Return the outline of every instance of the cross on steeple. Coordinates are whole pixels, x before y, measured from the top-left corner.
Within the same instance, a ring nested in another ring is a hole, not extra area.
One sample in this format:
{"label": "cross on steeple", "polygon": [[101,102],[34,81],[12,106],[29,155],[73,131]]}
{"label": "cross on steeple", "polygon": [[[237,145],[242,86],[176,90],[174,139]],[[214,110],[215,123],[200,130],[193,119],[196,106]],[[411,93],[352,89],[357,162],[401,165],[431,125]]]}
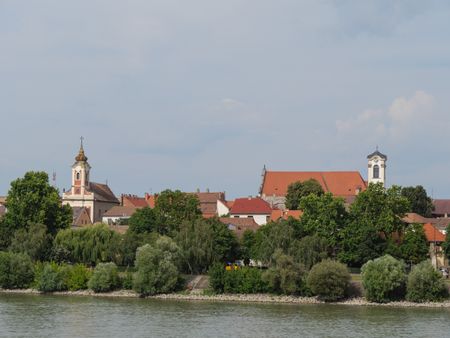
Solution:
{"label": "cross on steeple", "polygon": [[80,148],[83,149],[83,144],[84,138],[82,135],[80,138]]}

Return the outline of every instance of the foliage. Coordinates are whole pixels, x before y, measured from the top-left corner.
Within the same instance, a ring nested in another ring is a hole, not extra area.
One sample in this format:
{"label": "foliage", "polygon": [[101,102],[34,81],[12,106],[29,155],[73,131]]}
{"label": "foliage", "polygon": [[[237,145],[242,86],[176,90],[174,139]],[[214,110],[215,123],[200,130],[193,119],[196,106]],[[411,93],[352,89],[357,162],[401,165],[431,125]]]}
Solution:
{"label": "foliage", "polygon": [[0,252],[0,287],[7,289],[25,288],[30,286],[33,280],[34,276],[34,268],[30,257],[25,254],[21,253],[4,252]]}
{"label": "foliage", "polygon": [[450,258],[450,224],[449,224],[446,229],[446,237],[445,242],[442,243],[442,247],[444,251],[445,255],[446,253],[447,258]]}
{"label": "foliage", "polygon": [[307,277],[307,285],[313,294],[326,301],[335,301],[345,297],[349,287],[351,276],[346,266],[339,262],[327,259],[313,266]]}
{"label": "foliage", "polygon": [[369,185],[366,191],[360,193],[350,207],[349,222],[341,233],[340,252],[337,254],[340,260],[351,265],[359,266],[363,264],[367,261],[383,255],[387,247],[388,241],[394,233],[402,233],[404,229],[405,225],[402,220],[409,207],[409,203],[407,199],[400,194],[400,188],[396,186],[386,189],[380,183]]}
{"label": "foliage", "polygon": [[154,244],[159,237],[159,234],[154,232],[152,233],[136,233],[129,230],[125,234],[120,237],[120,243],[118,249],[118,254],[114,262],[119,265],[124,266],[133,266],[136,258],[136,252],[137,248],[146,244]]}
{"label": "foliage", "polygon": [[401,256],[406,262],[410,262],[414,264],[417,264],[427,259],[428,258],[429,250],[427,239],[422,224],[412,224],[406,229],[405,233],[400,250],[401,250]]}
{"label": "foliage", "polygon": [[414,267],[408,277],[407,284],[407,292],[406,296],[407,300],[415,302],[429,302],[440,301],[448,297],[448,288],[442,275],[442,274],[435,270],[431,263],[428,261],[424,261]]}
{"label": "foliage", "polygon": [[305,290],[305,279],[306,271],[302,265],[295,263],[292,257],[284,254],[280,249],[275,251],[273,259],[274,265],[264,272],[262,277],[264,281],[268,283],[268,287],[271,292],[284,294],[288,295],[293,294],[302,294]]}
{"label": "foliage", "polygon": [[52,262],[50,263],[48,262],[43,264],[36,269],[36,287],[39,291],[46,292],[63,291],[68,289],[67,280],[68,268],[61,266],[57,265],[57,263]]}
{"label": "foliage", "polygon": [[128,290],[132,290],[133,288],[133,273],[129,271],[126,271],[124,275],[121,278],[121,284],[123,289]]}
{"label": "foliage", "polygon": [[43,261],[48,259],[51,251],[52,236],[47,233],[47,227],[42,224],[38,224],[32,223],[28,229],[22,228],[16,231],[12,239],[11,244],[9,248],[10,251],[20,253],[20,252],[25,253],[30,256],[31,259],[37,261],[35,260]]}
{"label": "foliage", "polygon": [[155,210],[159,215],[161,224],[165,226],[162,233],[170,234],[171,233],[178,230],[183,221],[191,221],[201,216],[201,212],[199,206],[199,201],[196,195],[184,193],[178,190],[174,191],[166,190],[159,194],[155,205]]}
{"label": "foliage", "polygon": [[250,294],[267,292],[268,286],[266,282],[262,278],[262,273],[260,269],[247,267],[241,268],[236,270],[226,271],[223,264],[217,263],[211,267],[208,273],[210,285],[214,292],[219,293],[223,293]]}
{"label": "foliage", "polygon": [[300,206],[300,202],[302,198],[307,196],[311,194],[318,196],[322,195],[324,192],[322,187],[318,181],[314,179],[310,179],[303,182],[298,181],[293,183],[288,186],[286,197],[286,201],[285,203],[287,208],[291,210],[298,210]]}
{"label": "foliage", "polygon": [[431,217],[434,210],[434,205],[432,199],[428,196],[426,191],[423,186],[419,185],[415,187],[403,187],[401,190],[401,195],[408,199],[410,206],[409,212],[417,213],[425,217]]}
{"label": "foliage", "polygon": [[215,262],[220,262],[233,261],[237,258],[237,254],[239,245],[235,234],[216,218],[211,219],[198,219],[191,221],[187,221],[183,222],[178,233],[175,238],[181,250],[183,261],[183,269],[188,272],[193,273],[201,273],[206,272],[211,265]]}
{"label": "foliage", "polygon": [[48,175],[44,172],[27,172],[23,178],[19,178],[12,182],[7,198],[8,211],[2,220],[0,231],[0,247],[5,248],[9,246],[11,237],[13,236],[14,232],[20,229],[27,229],[30,224],[45,224],[51,234],[55,234],[59,229],[66,228],[72,223],[72,211],[69,205],[61,205],[58,190],[49,184]]}
{"label": "foliage", "polygon": [[154,246],[147,244],[137,249],[135,266],[137,270],[134,276],[133,285],[133,289],[141,295],[152,295],[160,293],[167,293],[175,290],[177,286],[180,276],[177,266],[177,262],[179,261],[180,249],[173,240],[167,237],[162,237],[156,241]]}
{"label": "foliage", "polygon": [[362,266],[361,273],[363,286],[366,293],[366,297],[369,301],[381,303],[402,299],[405,293],[405,289],[406,277],[404,264],[389,255],[385,255],[385,256],[369,261]]}
{"label": "foliage", "polygon": [[330,193],[322,195],[314,195],[312,194],[301,199],[300,204],[300,208],[303,212],[303,214],[300,221],[305,232],[309,234],[316,234],[321,237],[326,239],[328,243],[332,248],[336,247],[339,241],[339,232],[345,227],[348,217],[343,198],[336,198]]}
{"label": "foliage", "polygon": [[245,265],[249,265],[250,261],[253,257],[252,256],[253,247],[255,242],[255,232],[251,230],[247,229],[248,230],[245,230],[240,241],[240,257],[244,262]]}
{"label": "foliage", "polygon": [[253,247],[253,255],[255,259],[259,259],[265,263],[271,264],[276,250],[278,249],[287,254],[295,238],[295,230],[291,222],[284,220],[280,220],[276,222],[270,222],[260,227],[255,234],[255,241]]}
{"label": "foliage", "polygon": [[326,240],[322,238],[317,235],[311,236],[306,236],[300,240],[295,240],[289,250],[289,254],[294,257],[295,261],[301,264],[308,270],[314,265],[328,257],[328,244]]}
{"label": "foliage", "polygon": [[67,286],[70,291],[84,290],[88,288],[88,282],[92,275],[92,271],[82,264],[75,264],[70,268],[67,280]]}
{"label": "foliage", "polygon": [[97,293],[113,291],[120,285],[120,281],[117,267],[114,263],[111,262],[107,263],[100,263],[96,266],[92,275],[88,283],[88,287]]}
{"label": "foliage", "polygon": [[54,253],[62,252],[69,256],[65,257],[59,257],[55,255],[55,259],[62,261],[66,260],[71,263],[82,263],[90,265],[94,265],[99,262],[104,262],[113,261],[118,259],[120,243],[120,235],[113,231],[103,224],[100,224],[89,227],[85,227],[80,229],[66,229],[59,232],[55,238],[54,243]]}
{"label": "foliage", "polygon": [[162,232],[162,229],[159,228],[160,223],[159,221],[157,212],[149,207],[145,207],[135,211],[133,215],[128,220],[129,229],[128,231],[139,234],[141,233]]}

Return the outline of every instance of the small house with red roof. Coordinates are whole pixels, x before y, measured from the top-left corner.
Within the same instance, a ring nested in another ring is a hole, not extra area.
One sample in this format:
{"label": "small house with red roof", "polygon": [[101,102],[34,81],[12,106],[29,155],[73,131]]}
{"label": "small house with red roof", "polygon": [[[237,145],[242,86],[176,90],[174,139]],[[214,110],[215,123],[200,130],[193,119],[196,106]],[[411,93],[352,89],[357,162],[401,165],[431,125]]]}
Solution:
{"label": "small house with red roof", "polygon": [[263,225],[267,223],[271,218],[272,210],[269,203],[262,199],[258,197],[249,197],[247,198],[237,198],[234,202],[231,208],[229,213],[231,218],[252,218],[259,225]]}

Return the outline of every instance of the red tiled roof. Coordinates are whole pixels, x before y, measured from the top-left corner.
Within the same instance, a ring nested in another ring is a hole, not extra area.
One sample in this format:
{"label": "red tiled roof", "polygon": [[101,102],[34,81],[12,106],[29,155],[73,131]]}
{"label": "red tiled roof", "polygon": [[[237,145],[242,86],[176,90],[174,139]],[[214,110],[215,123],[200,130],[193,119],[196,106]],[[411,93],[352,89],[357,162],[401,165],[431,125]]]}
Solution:
{"label": "red tiled roof", "polygon": [[411,224],[415,223],[424,224],[428,222],[430,220],[416,213],[406,213],[404,218],[402,220],[406,223]]}
{"label": "red tiled roof", "polygon": [[442,215],[446,214],[450,215],[450,199],[434,199],[433,202],[435,209],[433,212],[433,214],[438,215]]}
{"label": "red tiled roof", "polygon": [[96,198],[100,201],[115,203],[119,204],[120,203],[107,184],[103,184],[91,182],[89,185],[89,189],[88,190],[92,192],[97,196]]}
{"label": "red tiled roof", "polygon": [[131,206],[139,208],[148,207],[148,205],[146,199],[143,197],[139,197],[134,195],[130,195],[122,194],[121,198],[122,200],[122,205],[125,206]]}
{"label": "red tiled roof", "polygon": [[156,203],[156,200],[158,195],[156,194],[153,195],[146,193],[144,198],[145,198],[146,201],[148,206],[151,208],[154,208]]}
{"label": "red tiled roof", "polygon": [[137,208],[130,206],[114,206],[106,212],[103,216],[104,217],[130,217],[136,212]]}
{"label": "red tiled roof", "polygon": [[343,197],[357,195],[357,190],[363,191],[367,188],[367,184],[361,176],[359,172],[354,171],[330,172],[295,172],[273,171],[266,171],[264,178],[261,193],[267,196],[285,196],[289,185],[300,180],[302,182],[311,179],[315,179],[322,187],[325,192],[331,192],[333,195]]}
{"label": "red tiled roof", "polygon": [[239,198],[235,200],[233,205],[230,211],[230,214],[265,214],[270,215],[272,211],[270,204],[260,198]]}
{"label": "red tiled roof", "polygon": [[431,223],[427,223],[423,226],[428,242],[444,242],[446,238],[446,236],[433,225]]}
{"label": "red tiled roof", "polygon": [[303,213],[301,210],[285,210],[273,209],[271,215],[271,221],[275,221],[274,222],[282,218],[283,219],[287,219],[290,217],[292,217],[296,219],[300,219],[300,218]]}
{"label": "red tiled roof", "polygon": [[220,222],[221,222],[228,226],[229,229],[235,232],[238,238],[241,238],[243,234],[246,230],[256,231],[256,230],[261,227],[255,222],[253,218],[220,218]]}

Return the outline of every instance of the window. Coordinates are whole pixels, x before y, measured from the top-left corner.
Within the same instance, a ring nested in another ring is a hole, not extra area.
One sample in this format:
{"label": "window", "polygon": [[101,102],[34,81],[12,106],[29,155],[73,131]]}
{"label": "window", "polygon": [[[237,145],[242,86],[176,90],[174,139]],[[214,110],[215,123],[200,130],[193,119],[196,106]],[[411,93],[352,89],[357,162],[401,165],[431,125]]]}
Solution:
{"label": "window", "polygon": [[380,174],[379,172],[380,170],[378,165],[374,165],[373,170],[373,177],[374,179],[378,179],[380,178]]}
{"label": "window", "polygon": [[77,172],[76,175],[76,180],[80,180],[80,172]]}

